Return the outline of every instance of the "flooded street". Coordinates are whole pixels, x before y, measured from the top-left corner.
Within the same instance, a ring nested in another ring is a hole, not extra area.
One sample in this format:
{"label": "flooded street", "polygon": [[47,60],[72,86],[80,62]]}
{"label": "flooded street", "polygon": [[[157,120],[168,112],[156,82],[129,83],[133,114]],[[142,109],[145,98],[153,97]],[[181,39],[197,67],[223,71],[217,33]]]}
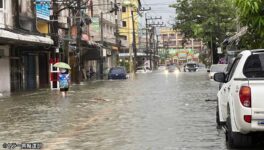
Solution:
{"label": "flooded street", "polygon": [[208,74],[204,71],[186,73],[182,72],[178,74],[165,74],[161,71],[157,71],[149,74],[138,74],[135,79],[130,79],[123,81],[96,81],[88,82],[83,85],[72,87],[67,98],[62,98],[58,92],[46,90],[41,90],[34,92],[17,95],[7,98],[0,99],[0,143],[25,143],[39,142],[43,143],[43,149],[70,150],[83,150],[87,149],[98,150],[162,150],[221,150],[226,149],[225,136],[222,130],[217,131],[215,121],[216,93],[218,89],[218,84],[208,80]]}

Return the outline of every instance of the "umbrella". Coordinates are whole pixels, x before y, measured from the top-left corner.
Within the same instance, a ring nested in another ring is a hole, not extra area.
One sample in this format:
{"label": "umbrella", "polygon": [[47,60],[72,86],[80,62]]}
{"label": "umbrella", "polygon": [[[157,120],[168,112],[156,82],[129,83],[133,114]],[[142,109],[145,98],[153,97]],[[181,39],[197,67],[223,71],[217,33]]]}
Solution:
{"label": "umbrella", "polygon": [[60,68],[71,69],[71,66],[70,68],[69,64],[62,62],[58,62],[54,64],[54,67]]}

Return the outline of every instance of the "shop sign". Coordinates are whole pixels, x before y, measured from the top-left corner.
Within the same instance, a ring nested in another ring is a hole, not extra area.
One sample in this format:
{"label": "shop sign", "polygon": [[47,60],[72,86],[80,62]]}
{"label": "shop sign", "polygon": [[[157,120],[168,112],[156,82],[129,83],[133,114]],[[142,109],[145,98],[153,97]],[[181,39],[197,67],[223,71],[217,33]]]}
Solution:
{"label": "shop sign", "polygon": [[50,18],[50,4],[51,0],[36,0],[37,4],[36,5],[36,12],[37,18],[43,19],[44,20],[48,20],[49,22]]}
{"label": "shop sign", "polygon": [[187,59],[187,53],[178,53],[178,58],[181,59]]}
{"label": "shop sign", "polygon": [[103,49],[103,57],[106,57],[107,55],[107,50],[105,49]]}

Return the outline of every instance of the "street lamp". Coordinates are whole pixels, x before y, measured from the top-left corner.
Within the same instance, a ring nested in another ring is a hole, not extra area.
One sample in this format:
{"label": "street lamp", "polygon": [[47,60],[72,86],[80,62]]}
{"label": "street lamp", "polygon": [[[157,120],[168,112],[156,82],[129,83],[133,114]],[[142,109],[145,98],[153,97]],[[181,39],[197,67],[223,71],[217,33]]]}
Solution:
{"label": "street lamp", "polygon": [[[134,12],[135,11],[131,10],[132,22],[133,32],[133,36],[132,49],[131,48],[129,48],[130,60],[129,67],[130,65],[129,69],[130,67],[130,72],[135,72],[136,68],[136,62],[137,56],[136,47],[136,43],[135,28],[134,13]],[[136,5],[129,0],[124,0],[123,5],[125,7],[129,7],[130,9],[136,9]],[[133,59],[132,58],[132,50],[133,49],[134,55],[134,59]],[[132,66],[132,60],[133,60],[133,64]]]}

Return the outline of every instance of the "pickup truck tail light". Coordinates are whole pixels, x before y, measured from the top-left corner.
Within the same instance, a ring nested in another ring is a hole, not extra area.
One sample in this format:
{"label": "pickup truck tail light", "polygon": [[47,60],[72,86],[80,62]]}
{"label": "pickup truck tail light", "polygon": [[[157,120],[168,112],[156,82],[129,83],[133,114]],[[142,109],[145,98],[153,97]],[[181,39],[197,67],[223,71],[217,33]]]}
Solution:
{"label": "pickup truck tail light", "polygon": [[239,95],[241,104],[245,107],[249,107],[250,109],[251,105],[251,91],[250,87],[246,86],[242,86],[240,89]]}

